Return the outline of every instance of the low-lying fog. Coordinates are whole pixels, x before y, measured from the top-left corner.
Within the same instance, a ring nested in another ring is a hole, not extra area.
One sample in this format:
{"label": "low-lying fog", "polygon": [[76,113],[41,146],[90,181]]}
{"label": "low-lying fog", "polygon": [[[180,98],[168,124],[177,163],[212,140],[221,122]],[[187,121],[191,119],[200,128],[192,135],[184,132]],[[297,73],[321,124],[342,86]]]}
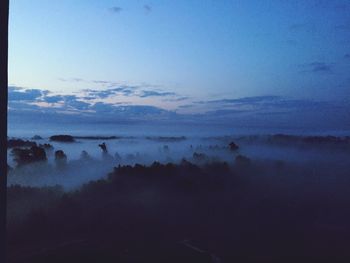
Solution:
{"label": "low-lying fog", "polygon": [[[68,190],[73,189],[91,180],[95,180],[106,176],[115,166],[140,164],[149,165],[156,161],[163,163],[180,163],[182,159],[201,165],[209,162],[224,161],[231,165],[235,165],[235,159],[239,154],[251,159],[252,163],[261,164],[286,164],[296,167],[302,167],[309,170],[313,173],[325,173],[331,177],[350,169],[350,144],[347,136],[341,143],[327,142],[303,142],[298,140],[299,137],[284,138],[280,139],[272,136],[192,136],[122,136],[111,139],[103,138],[92,138],[76,137],[75,142],[62,142],[50,141],[49,137],[35,140],[29,137],[20,139],[34,141],[38,144],[50,143],[54,148],[46,150],[47,162],[23,165],[17,168],[10,148],[8,152],[9,165],[13,168],[9,174],[8,185],[18,184],[32,186],[61,185]],[[67,165],[63,168],[56,167],[55,160],[55,154],[56,150],[63,150],[67,157]],[[239,150],[231,150],[228,144],[233,141],[239,146]],[[98,145],[104,143],[106,144],[108,153],[104,153]],[[87,155],[81,153],[86,150]]]}

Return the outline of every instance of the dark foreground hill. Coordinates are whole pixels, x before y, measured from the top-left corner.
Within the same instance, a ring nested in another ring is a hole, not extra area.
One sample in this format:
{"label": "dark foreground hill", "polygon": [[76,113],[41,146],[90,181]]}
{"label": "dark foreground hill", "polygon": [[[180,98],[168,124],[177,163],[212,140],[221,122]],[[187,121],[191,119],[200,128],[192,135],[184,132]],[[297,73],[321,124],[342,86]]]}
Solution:
{"label": "dark foreground hill", "polygon": [[8,189],[9,213],[8,236],[9,262],[194,262],[350,262],[350,212],[348,188],[350,184],[346,178],[346,173],[337,172],[338,181],[330,180],[321,174],[315,175],[307,169],[278,164],[253,164],[245,162],[230,166],[225,163],[212,163],[199,167],[185,161],[178,165],[156,163],[148,167],[139,165],[118,167],[105,179],[91,182],[76,191],[66,193],[59,187],[37,188],[13,186]]}

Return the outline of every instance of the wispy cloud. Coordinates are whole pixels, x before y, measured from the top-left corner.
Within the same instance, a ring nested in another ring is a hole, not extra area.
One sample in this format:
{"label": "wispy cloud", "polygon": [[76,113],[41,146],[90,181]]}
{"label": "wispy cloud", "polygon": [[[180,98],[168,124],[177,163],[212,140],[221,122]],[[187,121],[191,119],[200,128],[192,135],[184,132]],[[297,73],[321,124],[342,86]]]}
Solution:
{"label": "wispy cloud", "polygon": [[332,72],[332,66],[329,64],[322,62],[312,62],[314,63],[310,63],[309,65],[311,68],[312,72]]}
{"label": "wispy cloud", "polygon": [[163,101],[168,102],[177,102],[184,101],[190,99],[190,97],[186,96],[178,96],[180,97],[167,98],[163,99]]}
{"label": "wispy cloud", "polygon": [[177,108],[182,109],[186,109],[191,108],[195,105],[191,104],[184,104],[186,105],[181,105]]}
{"label": "wispy cloud", "polygon": [[315,61],[317,62],[308,63],[300,65],[302,72],[323,73],[333,73],[333,64],[330,64],[330,63]]}
{"label": "wispy cloud", "polygon": [[149,5],[147,4],[143,6],[144,11],[148,14],[149,13],[152,11],[152,7]]}
{"label": "wispy cloud", "polygon": [[152,90],[143,90],[139,96],[142,98],[151,97],[159,97],[174,96],[177,94],[173,92],[163,92]]}
{"label": "wispy cloud", "polygon": [[222,99],[218,100],[200,101],[195,102],[201,104],[207,104],[205,103],[212,104],[251,104],[267,102],[276,101],[280,100],[282,98],[279,96],[255,96],[251,97],[246,97],[235,99]]}
{"label": "wispy cloud", "polygon": [[119,83],[111,81],[105,80],[92,80],[91,82],[95,84],[101,84],[107,86],[105,85],[111,86],[115,86],[119,84]]}
{"label": "wispy cloud", "polygon": [[117,6],[112,6],[114,7],[109,8],[110,11],[114,13],[118,13],[117,14],[121,12],[123,9],[121,7]]}
{"label": "wispy cloud", "polygon": [[92,89],[88,89],[82,90],[87,93],[87,97],[88,97],[91,99],[95,98],[96,99],[102,99],[107,98],[113,96],[119,95],[124,96],[130,96],[135,94],[135,89],[136,91],[137,87],[131,86],[120,86],[120,87],[104,89],[102,90]]}
{"label": "wispy cloud", "polygon": [[116,87],[112,87],[101,89],[88,89],[82,90],[87,94],[86,97],[88,99],[98,99],[96,98],[102,99],[115,96],[123,96],[130,97],[132,96],[140,98],[157,97],[170,97],[179,101],[184,99],[184,97],[179,96],[177,93],[168,91],[160,90],[159,88],[153,89],[147,85],[146,86],[138,85],[133,86],[131,85],[123,85]]}
{"label": "wispy cloud", "polygon": [[[242,113],[246,113],[255,114],[265,112],[266,114],[269,113],[283,112],[288,113],[297,111],[301,112],[306,110],[313,111],[316,109],[324,109],[332,107],[328,102],[318,101],[303,99],[294,99],[270,95],[272,96],[260,96],[248,97],[233,99],[207,100],[209,101],[196,101],[192,104],[194,109],[199,108],[205,111],[211,115],[215,113],[219,115],[222,113],[229,114],[230,112],[233,114]],[[180,110],[184,107],[179,107]],[[190,106],[186,106],[187,109]]]}
{"label": "wispy cloud", "polygon": [[82,82],[87,81],[81,78],[76,78],[76,77],[74,78],[58,78],[58,80],[65,82]]}

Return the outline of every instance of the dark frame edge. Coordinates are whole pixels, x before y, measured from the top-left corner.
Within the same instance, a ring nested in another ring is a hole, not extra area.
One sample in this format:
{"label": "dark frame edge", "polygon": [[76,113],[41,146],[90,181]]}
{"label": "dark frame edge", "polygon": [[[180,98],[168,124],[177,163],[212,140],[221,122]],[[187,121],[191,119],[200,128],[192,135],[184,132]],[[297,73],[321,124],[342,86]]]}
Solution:
{"label": "dark frame edge", "polygon": [[9,0],[1,0],[0,3],[0,122],[1,120],[0,129],[0,263],[7,261],[6,250],[7,246],[6,229],[7,205],[7,119],[8,97],[8,35],[9,13]]}

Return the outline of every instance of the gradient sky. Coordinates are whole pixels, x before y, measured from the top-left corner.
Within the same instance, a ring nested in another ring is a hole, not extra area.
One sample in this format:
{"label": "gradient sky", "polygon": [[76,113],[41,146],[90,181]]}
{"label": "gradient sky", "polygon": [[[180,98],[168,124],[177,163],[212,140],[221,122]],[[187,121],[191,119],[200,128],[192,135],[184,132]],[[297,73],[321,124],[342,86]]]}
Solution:
{"label": "gradient sky", "polygon": [[200,105],[202,101],[264,96],[280,96],[291,99],[327,101],[349,101],[350,91],[350,1],[338,0],[290,0],[247,0],[243,1],[226,0],[128,1],[60,0],[14,0],[10,2],[9,86],[46,90],[54,94],[81,94],[85,89],[103,90],[118,86],[136,87],[140,90],[136,96],[121,94],[110,99],[108,103],[118,103],[152,105],[166,109],[190,109],[193,101]]}

